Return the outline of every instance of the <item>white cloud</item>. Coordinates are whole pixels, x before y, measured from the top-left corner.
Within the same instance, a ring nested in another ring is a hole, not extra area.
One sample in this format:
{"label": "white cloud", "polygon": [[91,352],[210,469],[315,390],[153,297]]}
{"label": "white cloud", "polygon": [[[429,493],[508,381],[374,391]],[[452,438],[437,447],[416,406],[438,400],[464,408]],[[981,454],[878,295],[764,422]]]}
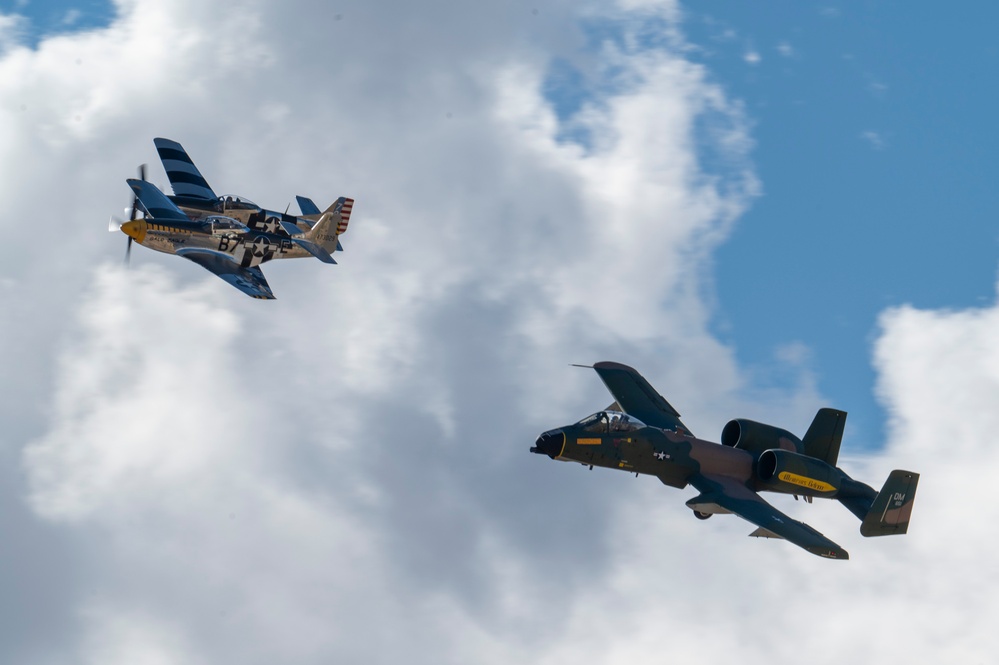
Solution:
{"label": "white cloud", "polygon": [[[756,192],[742,112],[681,51],[637,49],[634,38],[603,46],[596,72],[619,72],[614,94],[593,101],[574,120],[593,130],[589,147],[558,141],[558,119],[540,93],[548,59],[578,50],[574,3],[532,7],[349,3],[332,11],[294,4],[245,3],[238,15],[216,4],[136,2],[107,30],[44,40],[37,51],[14,50],[0,62],[0,133],[11,158],[0,181],[11,210],[0,223],[11,234],[43,210],[48,242],[5,248],[0,295],[10,316],[0,330],[7,376],[0,408],[22,458],[32,513],[72,541],[78,583],[51,591],[76,619],[67,627],[54,621],[45,641],[63,649],[54,662],[579,662],[660,661],[663,653],[719,660],[738,648],[749,662],[808,652],[821,663],[871,653],[892,661],[899,644],[876,640],[919,626],[912,653],[978,656],[984,643],[971,633],[995,618],[988,610],[964,628],[948,604],[953,582],[969,583],[987,534],[974,534],[975,549],[952,548],[978,513],[958,508],[929,474],[929,439],[963,417],[960,402],[945,401],[927,432],[906,424],[915,415],[902,408],[885,454],[847,462],[850,473],[876,484],[894,464],[926,471],[910,537],[864,542],[852,515],[835,505],[789,507],[854,552],[844,567],[780,543],[751,540],[735,518],[698,523],[680,503],[687,496],[649,480],[554,463],[527,453],[533,435],[610,401],[594,375],[565,364],[611,357],[635,364],[683,411],[688,425],[707,439],[741,406],[779,423],[806,422],[818,399],[808,381],[807,350],[789,347],[783,355],[803,376],[797,394],[743,395],[746,380],[728,349],[709,334],[704,273],[711,253]],[[135,248],[131,272],[117,268],[125,239],[103,233],[105,216],[124,207],[135,162],[153,159],[152,136],[181,139],[217,189],[236,191],[277,209],[299,192],[324,204],[342,192],[358,199],[339,266],[279,261],[264,266],[279,301],[254,302],[188,262]],[[902,312],[885,318],[885,397],[907,405],[908,367],[907,340],[928,357],[941,352]],[[954,444],[954,464],[932,472],[956,476],[980,451],[973,441]],[[706,144],[727,157],[728,173],[704,173],[698,156]],[[776,640],[772,627],[791,625],[820,607],[816,628]],[[643,2],[636,14],[594,5],[623,30],[650,11]],[[972,366],[949,374],[950,385],[984,369]],[[958,644],[946,641],[949,630],[969,637]],[[962,597],[981,601],[985,584]]]}
{"label": "white cloud", "polygon": [[886,148],[887,144],[886,140],[880,132],[868,130],[861,133],[861,137],[865,140],[876,150],[882,150]]}
{"label": "white cloud", "polygon": [[66,11],[61,20],[62,26],[72,26],[76,24],[82,16],[82,12],[78,9],[73,8]]}
{"label": "white cloud", "polygon": [[90,629],[83,649],[81,662],[97,664],[112,663],[134,663],[138,665],[166,665],[204,662],[194,656],[176,631],[156,619],[144,616],[142,610],[134,610],[127,613],[116,612],[102,607],[90,607],[83,612],[84,619]]}
{"label": "white cloud", "polygon": [[762,56],[756,49],[750,49],[745,52],[743,56],[743,60],[748,64],[753,65],[758,65],[762,60]]}
{"label": "white cloud", "polygon": [[15,14],[0,14],[0,57],[13,47],[19,44],[24,31],[27,26],[27,20],[22,16]]}

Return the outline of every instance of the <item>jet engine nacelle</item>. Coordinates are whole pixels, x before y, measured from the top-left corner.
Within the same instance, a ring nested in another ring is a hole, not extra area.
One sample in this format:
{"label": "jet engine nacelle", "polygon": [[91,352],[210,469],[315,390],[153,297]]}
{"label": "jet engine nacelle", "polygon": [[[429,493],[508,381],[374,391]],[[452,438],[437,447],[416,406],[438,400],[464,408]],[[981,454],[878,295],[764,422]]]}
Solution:
{"label": "jet engine nacelle", "polygon": [[829,498],[833,497],[847,484],[853,482],[844,473],[820,460],[785,450],[771,449],[762,453],[757,464],[757,476],[759,481],[770,490],[806,496],[815,496]]}
{"label": "jet engine nacelle", "polygon": [[736,419],[728,422],[723,429],[721,440],[722,445],[741,449],[753,454],[755,458],[767,450],[778,449],[792,451],[796,453],[802,452],[803,448],[801,440],[791,433],[783,429],[745,419]]}

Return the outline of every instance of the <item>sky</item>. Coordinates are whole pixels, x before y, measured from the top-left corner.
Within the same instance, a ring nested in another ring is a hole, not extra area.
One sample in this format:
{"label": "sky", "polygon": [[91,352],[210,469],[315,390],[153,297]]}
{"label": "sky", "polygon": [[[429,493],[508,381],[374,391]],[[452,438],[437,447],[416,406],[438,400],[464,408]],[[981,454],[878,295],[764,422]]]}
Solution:
{"label": "sky", "polygon": [[[991,435],[998,427],[999,372],[994,174],[991,13],[922,3],[771,3],[681,3],[663,0],[482,2],[122,1],[111,3],[0,3],[0,194],[5,203],[0,269],[0,423],[0,661],[14,663],[565,663],[785,661],[991,662],[997,646],[991,526],[999,517],[986,480],[999,466]],[[649,478],[555,462],[527,452],[539,432],[583,417],[612,401],[593,372],[569,366],[602,360],[633,364],[678,408],[693,433],[714,440],[731,417],[748,417],[802,433],[821,405],[850,411],[840,464],[852,476],[878,487],[893,467],[923,474],[908,536],[865,540],[854,517],[835,502],[772,501],[851,551],[850,562],[824,561],[786,543],[746,538],[753,527],[731,516],[698,522],[681,503],[692,496]],[[124,180],[147,162],[151,181],[167,187],[151,141],[159,135],[182,142],[214,188],[281,210],[300,193],[324,207],[341,194],[357,200],[336,267],[305,259],[265,265],[277,301],[254,301],[191,263],[136,247],[124,269],[125,236],[104,230],[131,202]]]}

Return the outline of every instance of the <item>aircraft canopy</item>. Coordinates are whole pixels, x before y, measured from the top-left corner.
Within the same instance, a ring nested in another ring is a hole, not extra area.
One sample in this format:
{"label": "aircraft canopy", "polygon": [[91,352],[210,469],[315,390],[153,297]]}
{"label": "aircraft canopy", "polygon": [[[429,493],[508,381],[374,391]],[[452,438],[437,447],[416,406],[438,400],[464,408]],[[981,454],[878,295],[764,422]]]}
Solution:
{"label": "aircraft canopy", "polygon": [[629,432],[646,427],[645,423],[634,417],[619,411],[611,410],[605,410],[586,417],[577,424],[583,427],[585,431],[597,433],[620,432]]}

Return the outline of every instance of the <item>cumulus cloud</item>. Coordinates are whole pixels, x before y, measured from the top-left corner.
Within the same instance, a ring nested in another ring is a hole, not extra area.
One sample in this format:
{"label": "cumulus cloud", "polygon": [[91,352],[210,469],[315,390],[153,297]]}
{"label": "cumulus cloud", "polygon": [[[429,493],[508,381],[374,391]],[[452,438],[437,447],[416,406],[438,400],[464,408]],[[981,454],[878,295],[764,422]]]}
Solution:
{"label": "cumulus cloud", "polygon": [[[688,425],[708,439],[735,413],[803,429],[818,399],[808,376],[806,349],[788,349],[783,360],[804,369],[797,393],[753,396],[730,350],[711,336],[710,255],[757,192],[742,111],[681,48],[637,38],[650,20],[677,29],[674,3],[551,4],[536,13],[531,3],[349,3],[333,9],[306,3],[244,2],[238,12],[214,3],[131,0],[108,29],[44,39],[36,50],[16,48],[0,59],[0,132],[11,156],[0,185],[12,211],[1,223],[9,234],[40,216],[47,242],[4,245],[0,296],[11,317],[0,329],[8,380],[2,384],[6,447],[24,472],[0,489],[3,526],[23,534],[17,561],[40,580],[45,633],[9,630],[0,644],[13,657],[86,662],[475,662],[660,661],[664,652],[722,658],[737,646],[754,660],[826,642],[829,632],[810,632],[780,644],[766,628],[794,623],[820,603],[839,617],[853,611],[850,591],[858,589],[870,608],[856,615],[884,626],[882,599],[902,622],[928,561],[951,561],[930,531],[933,513],[918,499],[913,537],[868,543],[856,537],[856,520],[837,506],[811,506],[798,512],[867,563],[839,569],[784,544],[746,539],[747,526],[734,519],[697,523],[680,503],[686,496],[649,480],[555,463],[526,453],[537,431],[575,419],[610,401],[594,375],[566,364],[612,358],[636,364],[683,411]],[[274,209],[301,193],[323,205],[342,193],[358,200],[338,266],[291,260],[264,266],[278,301],[254,302],[192,264],[135,247],[131,271],[119,267],[125,239],[103,232],[105,218],[129,203],[123,180],[153,154],[153,135],[181,140],[217,190],[238,192]],[[543,94],[545,74],[554,57],[576,60],[601,92],[566,120]],[[858,477],[875,482],[891,466],[911,460],[907,441],[893,440],[883,457],[855,461]],[[604,41],[586,53],[580,12],[610,28]],[[849,655],[878,636],[870,631],[819,656]],[[560,131],[566,121],[587,127],[591,142],[573,142]],[[900,358],[893,343],[878,359],[887,375]],[[724,157],[710,173],[701,166],[705,150]],[[887,317],[885,339],[906,328]]]}
{"label": "cumulus cloud", "polygon": [[879,151],[885,149],[887,145],[887,142],[882,133],[871,130],[867,130],[862,133],[861,136],[864,140],[868,142],[872,148]]}
{"label": "cumulus cloud", "polygon": [[26,21],[22,16],[15,14],[0,14],[0,55],[2,55],[7,51],[18,43],[26,26]]}

